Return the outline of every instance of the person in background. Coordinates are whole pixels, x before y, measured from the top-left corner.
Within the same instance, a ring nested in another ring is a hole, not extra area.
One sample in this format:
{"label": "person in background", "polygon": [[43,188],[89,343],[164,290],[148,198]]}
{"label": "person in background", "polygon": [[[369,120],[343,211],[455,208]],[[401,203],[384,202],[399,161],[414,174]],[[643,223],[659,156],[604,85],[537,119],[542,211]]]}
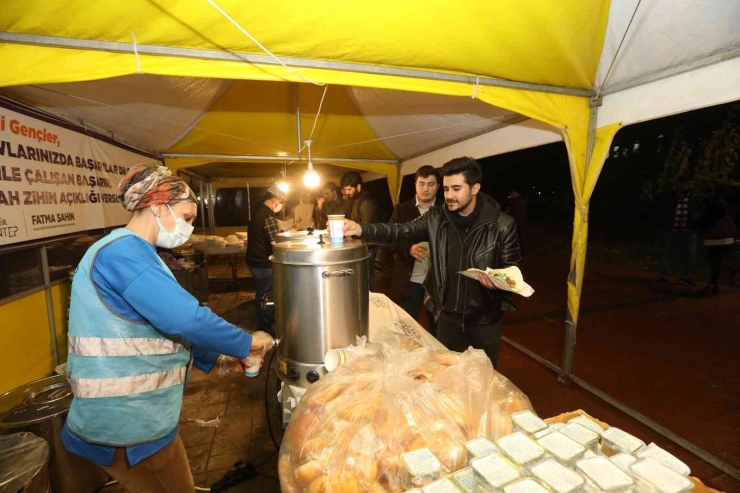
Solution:
{"label": "person in background", "polygon": [[[429,269],[429,251],[427,242],[411,244],[406,244],[394,247],[393,285],[401,305],[406,312],[414,318],[418,320],[425,293],[423,284]],[[436,169],[431,166],[423,166],[415,173],[415,187],[416,193],[414,198],[399,204],[395,209],[390,220],[393,223],[404,223],[412,221],[426,214],[432,207],[442,205],[441,201],[437,202],[437,193],[440,189],[441,179]],[[433,313],[427,309],[428,330],[432,335],[436,335],[436,330]]]}
{"label": "person in background", "polygon": [[300,194],[300,204],[296,206],[294,213],[296,230],[303,231],[309,228],[315,228],[315,223],[313,218],[314,214],[314,206],[311,200],[311,195],[306,192]]}
{"label": "person in background", "polygon": [[196,197],[186,183],[165,168],[139,165],[131,168],[119,185],[118,199],[133,215],[125,228],[115,230],[88,248],[74,275],[69,316],[67,376],[74,397],[61,435],[66,450],[100,464],[105,471],[131,491],[166,493],[192,492],[195,488],[185,449],[178,431],[184,389],[192,366],[207,373],[216,365],[223,366],[224,354],[235,358],[233,370],[244,371],[250,355],[262,355],[274,345],[274,340],[264,332],[248,333],[217,316],[181,287],[157,254],[156,247],[170,249],[179,247],[189,239],[198,210]]}
{"label": "person in background", "polygon": [[343,197],[344,196],[334,182],[328,182],[324,184],[322,191],[323,197],[323,202],[319,202],[320,219],[318,223],[318,229],[326,229],[328,217],[328,215],[337,214],[345,214],[346,202]]}
{"label": "person in background", "polygon": [[[347,199],[346,212],[346,219],[359,223],[375,223],[378,219],[378,209],[376,204],[368,192],[363,190],[363,180],[361,174],[355,171],[348,171],[341,178],[340,183],[343,193]],[[375,289],[375,262],[378,252],[378,247],[371,245],[369,248],[370,255],[369,264],[369,288],[371,292]]]}
{"label": "person in background", "polygon": [[509,205],[507,213],[515,220],[521,248],[522,252],[524,251],[524,244],[526,241],[526,235],[528,218],[527,207],[527,202],[525,198],[521,196],[517,188],[512,188],[510,192]]}
{"label": "person in background", "polygon": [[735,247],[735,240],[738,236],[738,229],[729,213],[726,203],[718,197],[714,197],[707,200],[705,213],[698,225],[703,243],[706,249],[710,263],[710,273],[708,285],[704,290],[702,294],[713,296],[717,296],[722,264],[728,258]]}
{"label": "person in background", "polygon": [[390,245],[428,242],[431,265],[424,284],[428,297],[427,307],[435,314],[437,325],[437,339],[451,351],[464,351],[470,346],[484,350],[494,366],[497,366],[503,311],[513,309],[507,294],[500,292],[486,275],[480,275],[476,281],[458,273],[471,268],[484,270],[488,267],[496,269],[517,265],[521,258],[516,226],[513,219],[501,211],[500,205],[491,197],[481,193],[482,169],[475,159],[463,156],[447,162],[441,169],[445,201],[445,207],[432,207],[426,214],[411,222],[379,224],[358,224],[352,221],[345,221],[345,234],[360,237],[370,242]]}
{"label": "person in background", "polygon": [[259,329],[274,334],[274,310],[272,306],[262,307],[262,298],[274,300],[272,263],[269,258],[272,254],[272,244],[280,230],[276,214],[280,212],[287,198],[286,194],[275,185],[268,188],[264,199],[257,208],[248,227],[248,241],[246,259],[250,272],[255,281],[255,303],[258,317]]}
{"label": "person in background", "polygon": [[696,244],[697,240],[696,231],[697,224],[703,214],[702,202],[693,193],[693,184],[688,178],[681,176],[673,192],[662,197],[659,203],[659,219],[661,231],[661,238],[662,252],[660,260],[660,283],[668,284],[671,271],[671,255],[674,249],[679,251],[681,256],[681,275],[680,282],[686,286],[697,287],[693,277],[696,255]]}

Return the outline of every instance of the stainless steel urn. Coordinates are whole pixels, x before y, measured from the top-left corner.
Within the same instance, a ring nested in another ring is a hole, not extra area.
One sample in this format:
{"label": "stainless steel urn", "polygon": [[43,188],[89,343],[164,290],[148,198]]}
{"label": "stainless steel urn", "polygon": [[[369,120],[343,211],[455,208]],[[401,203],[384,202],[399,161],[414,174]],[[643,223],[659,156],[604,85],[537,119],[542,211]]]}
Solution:
{"label": "stainless steel urn", "polygon": [[368,285],[368,247],[363,241],[346,239],[342,244],[334,244],[322,235],[318,237],[303,237],[290,241],[276,242],[273,248],[274,300],[276,328],[280,343],[278,350],[278,376],[287,383],[304,387],[316,381],[327,372],[324,367],[324,355],[330,349],[342,348],[356,343],[356,336],[367,335],[369,294]]}

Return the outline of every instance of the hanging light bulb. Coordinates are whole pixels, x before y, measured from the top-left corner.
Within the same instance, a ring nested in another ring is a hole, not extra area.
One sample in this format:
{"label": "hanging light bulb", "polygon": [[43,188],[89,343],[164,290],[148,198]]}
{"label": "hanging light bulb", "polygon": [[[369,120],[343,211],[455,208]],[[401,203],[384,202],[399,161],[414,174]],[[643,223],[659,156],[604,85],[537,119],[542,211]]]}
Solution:
{"label": "hanging light bulb", "polygon": [[313,164],[311,160],[311,148],[312,140],[306,140],[305,143],[308,149],[308,155],[309,159],[308,161],[307,170],[304,175],[304,185],[308,188],[315,188],[319,186],[320,182],[320,178],[318,174],[314,169]]}

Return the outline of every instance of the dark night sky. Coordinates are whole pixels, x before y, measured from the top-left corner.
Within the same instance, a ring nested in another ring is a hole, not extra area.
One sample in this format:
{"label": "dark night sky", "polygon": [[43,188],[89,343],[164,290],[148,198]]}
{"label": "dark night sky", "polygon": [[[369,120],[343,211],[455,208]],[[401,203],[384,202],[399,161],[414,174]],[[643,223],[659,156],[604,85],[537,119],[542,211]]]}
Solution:
{"label": "dark night sky", "polygon": [[[616,220],[628,225],[641,221],[650,228],[650,210],[644,203],[640,203],[643,181],[656,181],[663,168],[665,155],[675,131],[680,127],[685,127],[687,138],[696,141],[708,137],[724,120],[730,108],[728,104],[703,109],[642,123],[627,126],[619,131],[614,140],[611,154],[606,162],[592,199],[592,219],[595,227],[612,225]],[[505,204],[511,187],[517,187],[530,203],[530,212],[535,220],[562,221],[572,221],[572,205],[573,201],[567,153],[565,144],[561,142],[485,158],[479,160],[484,170],[483,191]],[[401,199],[406,200],[414,196],[413,175],[404,178]]]}

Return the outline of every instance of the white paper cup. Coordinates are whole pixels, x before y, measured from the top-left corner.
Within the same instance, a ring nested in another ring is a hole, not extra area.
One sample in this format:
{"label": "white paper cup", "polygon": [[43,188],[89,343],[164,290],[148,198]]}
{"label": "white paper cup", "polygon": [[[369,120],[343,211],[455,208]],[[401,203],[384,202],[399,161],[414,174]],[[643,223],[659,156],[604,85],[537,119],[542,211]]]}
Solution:
{"label": "white paper cup", "polygon": [[342,349],[332,349],[327,352],[325,356],[325,368],[330,371],[347,362],[356,358],[358,353],[353,349],[346,348]]}
{"label": "white paper cup", "polygon": [[245,369],[245,375],[248,377],[258,377],[260,369],[262,360],[262,356],[248,356],[247,361],[253,365]]}
{"label": "white paper cup", "polygon": [[345,215],[328,215],[328,222],[327,227],[329,231],[331,240],[333,242],[343,242],[344,236],[344,227]]}

